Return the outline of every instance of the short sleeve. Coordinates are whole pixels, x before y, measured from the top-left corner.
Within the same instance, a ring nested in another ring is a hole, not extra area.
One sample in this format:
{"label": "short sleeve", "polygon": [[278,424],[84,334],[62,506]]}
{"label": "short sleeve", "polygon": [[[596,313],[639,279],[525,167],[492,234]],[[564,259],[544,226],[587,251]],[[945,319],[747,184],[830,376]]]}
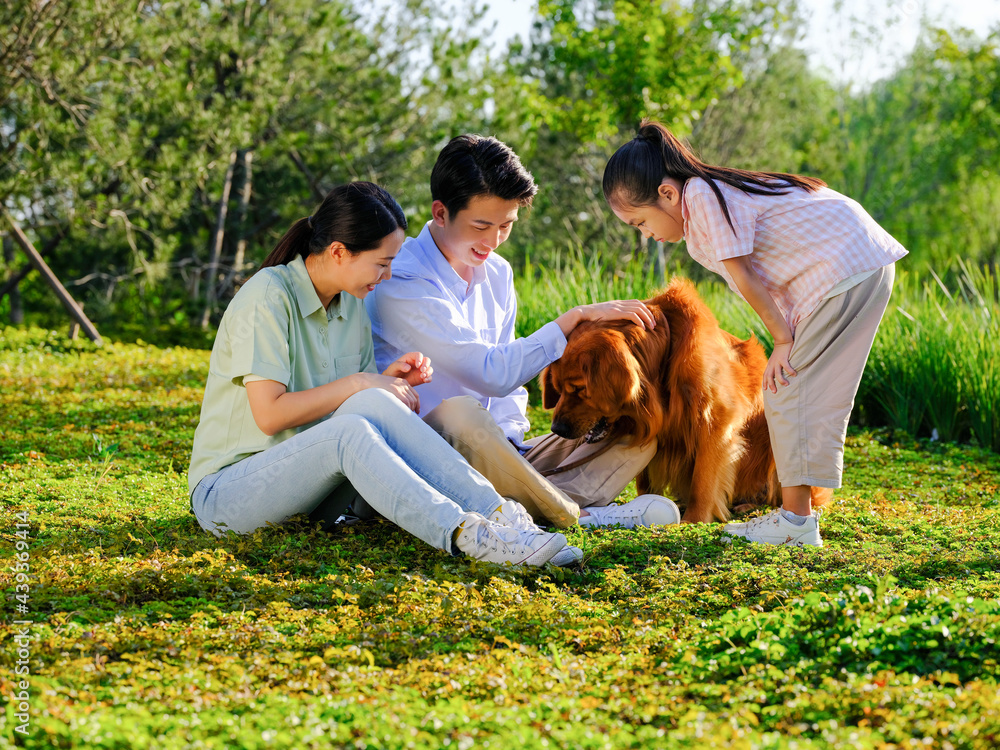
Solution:
{"label": "short sleeve", "polygon": [[287,305],[266,304],[260,300],[228,309],[225,322],[229,353],[228,362],[219,363],[226,371],[219,373],[229,378],[237,385],[243,385],[243,377],[251,374],[288,385],[291,378],[291,364],[288,340],[289,336],[289,318]]}
{"label": "short sleeve", "polygon": [[701,192],[692,197],[688,220],[709,249],[709,253],[717,261],[750,255],[753,251],[757,217],[754,209],[738,198],[737,191],[724,191],[727,206],[732,223],[731,227],[716,195],[709,189],[705,192]]}

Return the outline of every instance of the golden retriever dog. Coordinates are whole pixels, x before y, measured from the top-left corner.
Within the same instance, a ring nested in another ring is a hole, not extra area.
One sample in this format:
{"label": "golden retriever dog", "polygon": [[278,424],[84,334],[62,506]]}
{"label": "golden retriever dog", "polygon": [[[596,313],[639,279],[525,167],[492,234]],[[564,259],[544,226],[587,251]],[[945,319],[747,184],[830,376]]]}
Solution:
{"label": "golden retriever dog", "polygon": [[[658,324],[650,331],[629,322],[583,322],[571,334],[562,357],[541,373],[543,407],[553,410],[551,432],[568,439],[613,440],[626,434],[641,443],[657,441],[655,456],[636,479],[639,493],[670,494],[682,509],[685,523],[729,519],[731,508],[780,503],[780,491],[763,408],[762,382],[767,356],[754,336],[744,341],[724,331],[689,281],[677,278],[658,296],[646,301]],[[813,489],[814,505],[827,501],[832,491]]]}

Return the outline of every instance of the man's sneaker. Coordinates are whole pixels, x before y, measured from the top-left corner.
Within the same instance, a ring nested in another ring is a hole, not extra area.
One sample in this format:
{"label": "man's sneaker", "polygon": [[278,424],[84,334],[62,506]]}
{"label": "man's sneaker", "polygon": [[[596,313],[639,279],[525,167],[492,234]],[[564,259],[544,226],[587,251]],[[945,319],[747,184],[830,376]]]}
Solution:
{"label": "man's sneaker", "polygon": [[[493,523],[528,532],[545,533],[541,528],[536,525],[527,510],[517,501],[507,498],[488,519]],[[582,550],[574,546],[567,545],[548,561],[552,564],[561,567],[578,564],[582,561],[583,555]]]}
{"label": "man's sneaker", "polygon": [[818,527],[818,516],[814,511],[801,526],[793,524],[784,517],[780,510],[775,510],[744,523],[732,523],[724,526],[723,534],[744,539],[753,542],[782,545],[803,546],[807,545],[821,547],[823,546]]}
{"label": "man's sneaker", "polygon": [[680,522],[680,511],[672,500],[658,495],[644,494],[628,503],[601,507],[587,507],[588,516],[581,516],[579,523],[584,526],[607,526],[618,525],[629,529],[641,526],[676,524]]}
{"label": "man's sneaker", "polygon": [[561,534],[544,532],[540,530],[530,531],[501,526],[476,513],[467,513],[463,518],[456,544],[457,548],[466,554],[478,560],[503,564],[542,566],[567,546],[566,538]]}

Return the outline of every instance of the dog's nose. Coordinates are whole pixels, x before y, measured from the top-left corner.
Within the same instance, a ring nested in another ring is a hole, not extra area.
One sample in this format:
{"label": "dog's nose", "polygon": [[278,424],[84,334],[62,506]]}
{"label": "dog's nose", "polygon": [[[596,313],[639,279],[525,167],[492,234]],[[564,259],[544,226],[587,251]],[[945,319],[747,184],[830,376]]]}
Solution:
{"label": "dog's nose", "polygon": [[573,432],[573,427],[569,422],[561,420],[553,420],[551,427],[551,432],[565,439],[571,439],[574,437]]}

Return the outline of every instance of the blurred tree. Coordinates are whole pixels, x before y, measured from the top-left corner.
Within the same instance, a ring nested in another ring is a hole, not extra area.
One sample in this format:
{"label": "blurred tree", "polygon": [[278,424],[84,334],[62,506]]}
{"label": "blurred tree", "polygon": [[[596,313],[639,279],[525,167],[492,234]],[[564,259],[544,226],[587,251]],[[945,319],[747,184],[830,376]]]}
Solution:
{"label": "blurred tree", "polygon": [[925,261],[944,270],[955,256],[995,265],[1000,251],[1000,56],[1000,28],[987,41],[966,32],[926,29],[923,38],[903,66],[893,75],[864,92],[845,93],[834,141],[824,149],[839,162],[826,178],[835,186],[861,202],[872,215],[912,251],[910,262]]}
{"label": "blurred tree", "polygon": [[[116,55],[128,33],[126,4],[120,0],[93,0],[81,3],[61,3],[44,0],[13,0],[0,8],[0,201],[32,231],[46,260],[58,252],[69,254],[66,225],[55,216],[73,191],[74,179],[87,174],[86,151],[81,132],[94,107],[86,87],[105,55]],[[25,308],[51,307],[47,291],[41,282],[19,284],[29,275],[31,267],[18,252],[7,255],[7,281],[2,288],[14,296],[25,290]],[[48,168],[64,159],[72,161],[71,182],[65,183],[63,170]]]}
{"label": "blurred tree", "polygon": [[[440,11],[425,0],[401,0],[376,17],[362,16],[346,0],[262,2],[239,0],[184,1],[133,5],[115,21],[113,36],[66,34],[79,18],[49,19],[53,27],[35,57],[33,78],[26,77],[0,113],[9,158],[0,174],[5,204],[17,211],[36,235],[57,234],[67,237],[50,259],[61,274],[83,279],[95,317],[130,316],[149,321],[169,319],[211,321],[242,276],[293,219],[307,213],[333,184],[351,179],[396,179],[407,189],[417,168],[422,196],[436,145],[450,133],[449,123],[463,115],[476,123],[478,72],[466,64],[478,47],[474,22],[464,31],[449,30]],[[41,68],[61,73],[71,58],[95,61],[77,68],[58,96],[70,105],[54,108],[41,80],[65,81],[61,75],[41,76]],[[111,7],[107,0],[81,0],[73,6],[81,17]]]}
{"label": "blurred tree", "polygon": [[[941,263],[956,254],[995,264],[1000,243],[1000,103],[999,32],[985,42],[962,32],[929,32],[895,75],[865,90],[829,83],[812,72],[792,41],[799,28],[795,0],[540,0],[529,45],[517,42],[499,55],[486,47],[481,0],[457,6],[421,0],[370,3],[352,0],[168,0],[161,2],[10,0],[0,10],[0,198],[74,293],[81,293],[95,322],[212,322],[240,282],[294,219],[307,214],[333,184],[352,179],[376,179],[396,194],[416,229],[429,213],[428,177],[437,152],[453,134],[472,131],[496,134],[517,150],[542,187],[534,208],[504,252],[551,264],[568,250],[626,256],[638,249],[637,234],[615,220],[605,206],[599,185],[606,159],[646,114],[662,120],[711,162],[815,174],[862,203],[919,258]],[[51,308],[47,291],[23,273],[24,261],[17,251],[3,253],[0,299],[15,289],[29,318]]]}
{"label": "blurred tree", "polygon": [[722,96],[740,87],[744,76],[734,60],[769,40],[782,26],[794,5],[782,0],[695,0],[689,3],[636,0],[541,0],[529,47],[513,47],[510,61],[524,80],[518,111],[505,122],[506,131],[521,135],[515,145],[541,185],[532,222],[522,241],[539,260],[572,246],[581,246],[587,251],[609,245],[629,254],[638,247],[638,234],[616,222],[605,207],[600,186],[603,167],[612,150],[630,137],[643,115],[661,120],[682,136],[688,135],[702,113]]}

